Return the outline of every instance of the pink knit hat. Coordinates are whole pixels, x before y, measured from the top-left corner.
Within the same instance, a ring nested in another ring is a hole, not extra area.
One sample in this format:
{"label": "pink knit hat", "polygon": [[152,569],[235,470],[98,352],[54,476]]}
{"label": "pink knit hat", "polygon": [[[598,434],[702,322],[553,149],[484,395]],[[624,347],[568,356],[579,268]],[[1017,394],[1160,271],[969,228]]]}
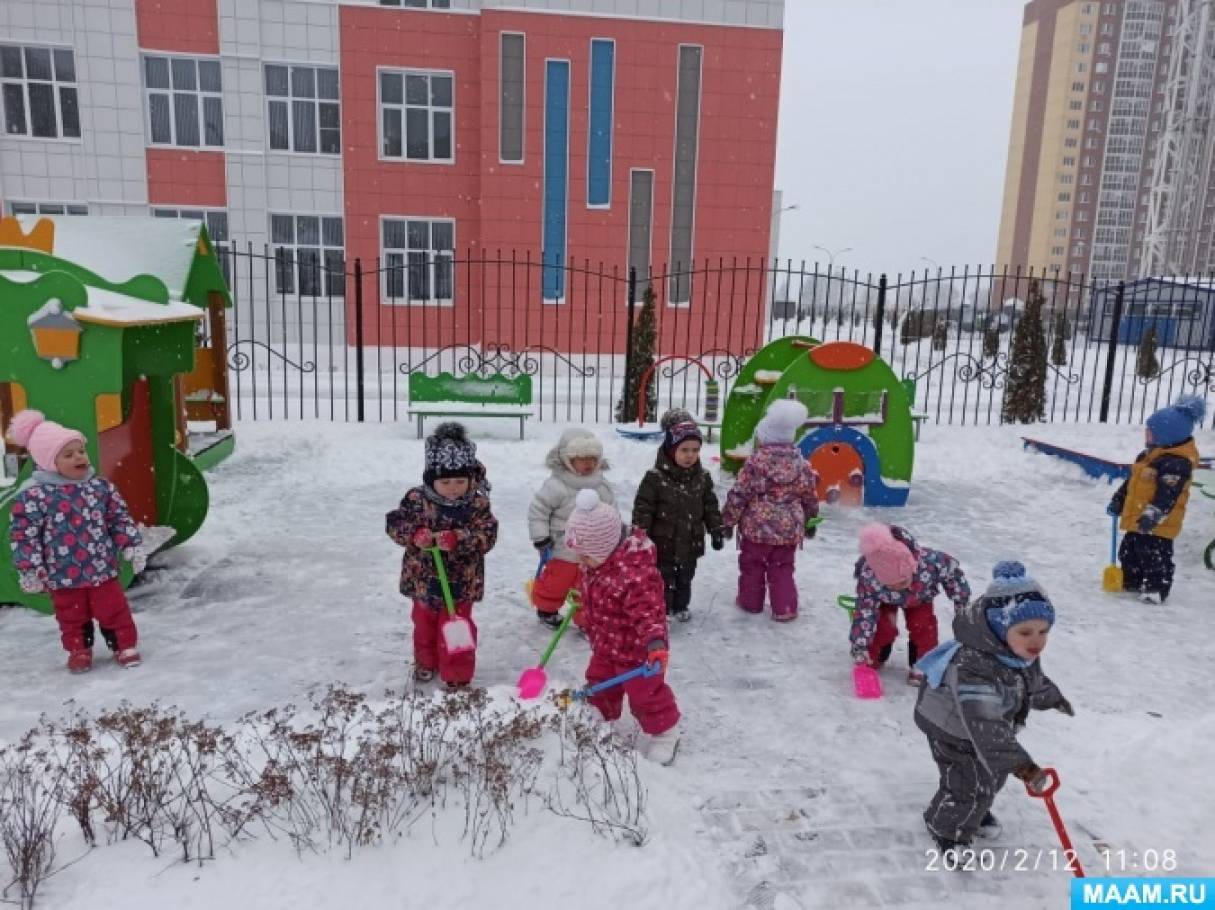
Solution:
{"label": "pink knit hat", "polygon": [[575,552],[602,561],[608,558],[621,542],[623,524],[615,506],[602,502],[595,489],[583,489],[577,494],[575,507],[567,522],[565,536],[566,546]]}
{"label": "pink knit hat", "polygon": [[56,470],[55,459],[65,446],[74,441],[86,442],[84,435],[78,431],[67,428],[55,422],[46,420],[43,413],[35,410],[24,410],[14,415],[7,434],[16,445],[26,448],[32,456],[37,467],[42,470],[52,472]]}
{"label": "pink knit hat", "polygon": [[913,577],[917,564],[916,556],[906,544],[895,538],[888,524],[872,523],[861,528],[859,539],[859,549],[879,582],[884,585],[892,585],[909,582]]}

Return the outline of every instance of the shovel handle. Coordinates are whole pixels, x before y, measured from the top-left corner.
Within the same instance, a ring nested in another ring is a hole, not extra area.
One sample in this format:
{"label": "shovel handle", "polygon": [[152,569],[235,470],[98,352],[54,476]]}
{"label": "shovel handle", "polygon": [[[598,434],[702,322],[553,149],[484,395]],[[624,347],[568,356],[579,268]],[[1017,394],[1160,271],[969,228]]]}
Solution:
{"label": "shovel handle", "polygon": [[595,695],[605,690],[638,677],[651,677],[658,674],[661,670],[661,662],[644,663],[628,671],[594,685],[574,692],[572,698],[583,700]]}
{"label": "shovel handle", "polygon": [[856,597],[851,595],[844,595],[842,594],[837,597],[837,606],[845,610],[849,613],[850,618],[853,616],[856,608]]}
{"label": "shovel handle", "polygon": [[560,640],[563,636],[580,605],[575,591],[570,591],[566,598],[567,605],[570,607],[548,644],[540,659],[538,666],[542,668],[546,665]]}
{"label": "shovel handle", "polygon": [[1112,517],[1111,552],[1110,561],[1111,565],[1117,565],[1117,559],[1118,529],[1119,520],[1119,516],[1116,515]]}
{"label": "shovel handle", "polygon": [[441,550],[437,545],[426,549],[432,555],[436,568],[438,578],[443,595],[446,609],[450,617],[456,617],[455,607]]}
{"label": "shovel handle", "polygon": [[1069,860],[1069,868],[1077,878],[1084,878],[1085,874],[1066,829],[1054,799],[1054,795],[1060,787],[1060,781],[1057,771],[1053,768],[1046,768],[1042,771],[1048,778],[1048,785],[1042,791],[1035,791],[1026,784],[1027,791],[1031,797],[1042,799],[1046,805],[1050,817],[1066,856]]}

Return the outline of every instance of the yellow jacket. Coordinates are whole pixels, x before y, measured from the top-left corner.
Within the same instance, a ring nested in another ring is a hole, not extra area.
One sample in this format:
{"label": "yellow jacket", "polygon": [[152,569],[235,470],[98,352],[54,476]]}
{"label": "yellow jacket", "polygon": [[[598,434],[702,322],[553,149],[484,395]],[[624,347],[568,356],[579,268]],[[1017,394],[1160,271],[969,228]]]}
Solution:
{"label": "yellow jacket", "polygon": [[[1174,540],[1181,530],[1190,491],[1193,471],[1197,466],[1199,454],[1192,437],[1174,446],[1148,448],[1141,453],[1132,467],[1130,476],[1115,495],[1113,503],[1116,507],[1121,499],[1120,530],[1148,534]],[[1140,521],[1145,517],[1157,520],[1146,532],[1140,528]]]}

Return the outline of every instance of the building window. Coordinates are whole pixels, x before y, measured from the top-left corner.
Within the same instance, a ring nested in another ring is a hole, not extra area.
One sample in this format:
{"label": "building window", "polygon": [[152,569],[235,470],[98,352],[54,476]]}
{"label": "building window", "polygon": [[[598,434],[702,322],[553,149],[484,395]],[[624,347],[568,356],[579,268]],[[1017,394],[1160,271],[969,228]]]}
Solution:
{"label": "building window", "polygon": [[676,102],[675,151],[670,263],[671,276],[668,298],[670,304],[691,303],[691,273],[693,265],[693,229],[697,166],[703,47],[682,44],[679,48]]}
{"label": "building window", "polygon": [[544,150],[542,200],[542,294],[544,300],[561,301],[565,295],[565,274],[564,269],[567,240],[570,79],[570,62],[563,60],[547,60],[545,74]]}
{"label": "building window", "polygon": [[1103,105],[1102,101],[1098,100],[1093,100],[1090,102],[1090,106],[1089,110],[1092,112],[1103,112]]}
{"label": "building window", "polygon": [[1094,81],[1091,86],[1091,90],[1093,94],[1104,94],[1104,81]]}
{"label": "building window", "polygon": [[1077,51],[1082,54],[1087,54],[1091,51],[1091,47],[1089,43],[1085,42],[1086,43],[1080,43],[1077,48]]}
{"label": "building window", "polygon": [[1073,175],[1069,173],[1060,175],[1059,180],[1060,184],[1064,184],[1065,185],[1073,183]]}
{"label": "building window", "polygon": [[270,214],[271,243],[275,249],[275,292],[279,294],[296,294],[313,297],[320,296],[343,297],[345,287],[343,222],[341,216]]}
{"label": "building window", "polygon": [[214,247],[225,281],[231,286],[228,216],[225,210],[216,210],[163,208],[152,208],[152,216],[160,218],[176,218],[201,221],[205,223],[208,235]]}
{"label": "building window", "polygon": [[222,147],[224,143],[221,66],[218,60],[144,55],[144,73],[150,140],[152,144],[188,147]]}
{"label": "building window", "polygon": [[1091,23],[1086,23],[1079,26],[1079,35],[1083,37],[1088,36],[1092,33],[1092,27]]}
{"label": "building window", "polygon": [[611,202],[612,144],[614,93],[614,76],[615,42],[609,39],[595,39],[591,40],[588,134],[587,206],[608,207]]}
{"label": "building window", "polygon": [[1075,157],[1070,156],[1066,156],[1062,158],[1062,163],[1064,167],[1071,167],[1075,165],[1076,161]]}
{"label": "building window", "polygon": [[1080,204],[1086,204],[1090,201],[1088,192],[1080,192],[1077,197],[1077,202]]}
{"label": "building window", "polygon": [[1055,230],[1054,235],[1057,238],[1066,238],[1068,232],[1066,228],[1059,228]]}
{"label": "building window", "polygon": [[1051,250],[1051,256],[1063,256],[1065,251],[1064,247],[1060,246],[1054,246]]}
{"label": "building window", "polygon": [[1080,129],[1080,121],[1077,119],[1069,119],[1067,122],[1067,129]]}
{"label": "building window", "polygon": [[430,303],[449,305],[454,301],[454,221],[446,220],[402,218],[385,218],[382,223],[382,259],[385,277],[383,291],[385,302],[395,305],[425,304]]}
{"label": "building window", "polygon": [[650,281],[651,273],[652,223],[654,170],[633,169],[630,176],[629,231],[628,266],[631,274],[634,270],[637,277],[637,290],[639,296]]}
{"label": "building window", "polygon": [[0,44],[0,94],[3,100],[5,131],[7,135],[21,135],[46,139],[77,138],[81,136],[73,50],[69,49]]}
{"label": "building window", "polygon": [[1101,42],[1098,47],[1098,55],[1109,56],[1111,53],[1111,44],[1108,42]]}
{"label": "building window", "polygon": [[89,214],[87,204],[45,202],[41,203],[10,201],[6,207],[9,215],[73,215],[84,216]]}
{"label": "building window", "polygon": [[1069,102],[1069,109],[1075,111],[1079,111],[1083,109],[1083,101],[1079,100],[1073,100]]}
{"label": "building window", "polygon": [[1073,83],[1072,88],[1073,92],[1083,92],[1085,88],[1085,81],[1078,81]]}
{"label": "building window", "polygon": [[1094,72],[1098,74],[1104,74],[1108,72],[1108,64],[1104,61],[1098,61],[1095,65]]}
{"label": "building window", "polygon": [[306,153],[341,154],[341,140],[338,72],[337,68],[267,64],[264,69],[270,142],[270,149]]}
{"label": "building window", "polygon": [[1089,219],[1089,214],[1086,210],[1081,210],[1076,212],[1076,222],[1087,222]]}
{"label": "building window", "polygon": [[453,131],[454,127],[454,75],[450,72],[381,70],[379,76],[381,139],[382,158],[450,163],[454,161]]}
{"label": "building window", "polygon": [[1065,148],[1076,148],[1078,145],[1078,140],[1073,137],[1069,137],[1064,140],[1064,144]]}
{"label": "building window", "polygon": [[380,6],[425,9],[450,9],[450,0],[378,0]]}
{"label": "building window", "polygon": [[500,126],[499,149],[500,161],[504,163],[521,163],[524,159],[525,77],[525,35],[512,33],[501,33],[500,38]]}
{"label": "building window", "polygon": [[1091,118],[1088,122],[1088,131],[1093,132],[1100,132],[1101,128],[1100,121],[1096,118]]}
{"label": "building window", "polygon": [[1057,197],[1057,201],[1062,202],[1070,202],[1071,198],[1070,192],[1060,192]]}
{"label": "building window", "polygon": [[1077,74],[1083,74],[1087,72],[1087,64],[1083,62],[1076,63],[1076,70]]}

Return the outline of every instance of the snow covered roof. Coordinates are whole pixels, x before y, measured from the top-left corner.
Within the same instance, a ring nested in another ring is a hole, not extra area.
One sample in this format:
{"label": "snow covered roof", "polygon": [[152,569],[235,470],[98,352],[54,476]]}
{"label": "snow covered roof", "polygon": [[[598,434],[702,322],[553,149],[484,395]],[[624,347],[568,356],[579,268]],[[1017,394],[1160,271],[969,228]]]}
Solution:
{"label": "snow covered roof", "polygon": [[131,216],[63,216],[19,215],[18,222],[27,233],[42,219],[49,218],[55,226],[53,256],[73,262],[116,284],[121,284],[138,275],[151,274],[164,282],[172,299],[179,300],[183,297],[190,269],[195,257],[201,222],[192,220]]}
{"label": "snow covered roof", "polygon": [[[71,312],[71,317],[88,323],[122,326],[197,320],[204,315],[203,310],[190,304],[172,300],[167,304],[159,304],[100,288],[85,286],[87,297],[86,306],[77,308]],[[29,283],[43,277],[45,273],[29,271],[7,270],[0,272],[0,276],[16,283]],[[51,313],[54,308],[49,301],[30,318]]]}

